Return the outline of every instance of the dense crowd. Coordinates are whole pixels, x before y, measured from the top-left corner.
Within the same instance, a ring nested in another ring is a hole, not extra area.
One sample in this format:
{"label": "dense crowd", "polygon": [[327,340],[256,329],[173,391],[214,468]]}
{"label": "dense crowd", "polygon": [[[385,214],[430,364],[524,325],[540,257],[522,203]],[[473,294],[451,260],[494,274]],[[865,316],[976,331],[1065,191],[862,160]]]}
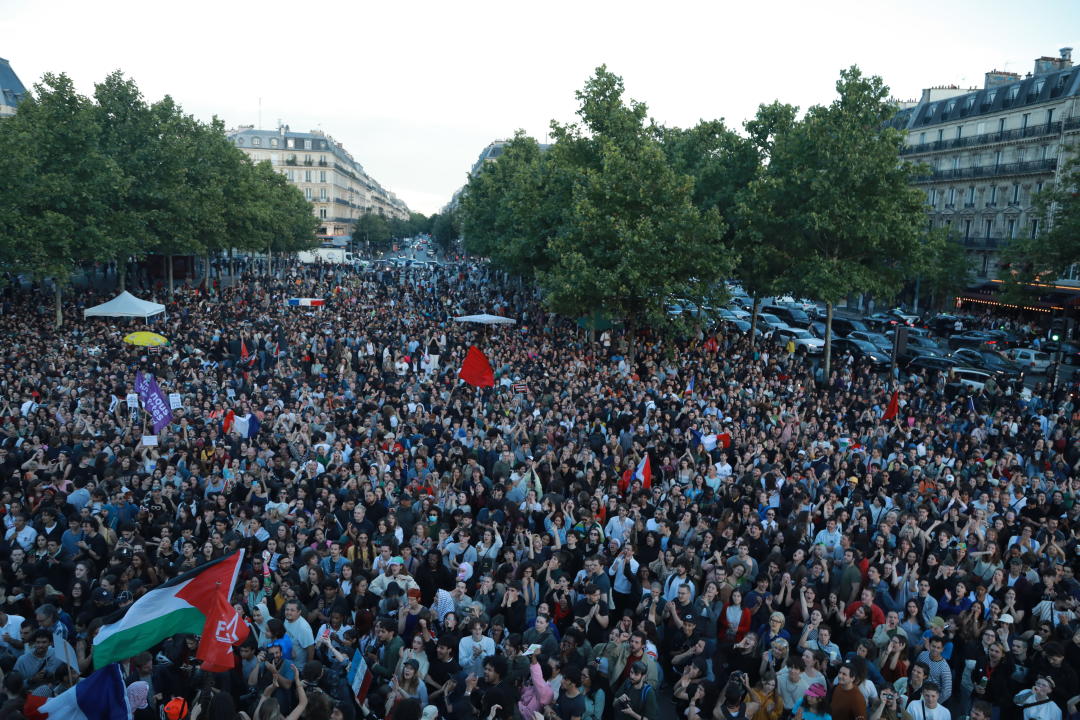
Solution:
{"label": "dense crowd", "polygon": [[[75,298],[63,329],[55,330],[45,294],[9,288],[2,299],[0,359],[0,668],[4,672],[2,718],[20,718],[29,695],[55,695],[92,671],[91,640],[103,622],[167,580],[242,547],[246,554],[233,601],[252,631],[230,673],[204,673],[194,658],[198,637],[178,635],[124,663],[134,718],[318,718],[624,720],[678,716],[690,720],[982,720],[1057,719],[1078,711],[1080,640],[1075,573],[1079,525],[1076,387],[1016,393],[990,385],[976,397],[953,393],[941,378],[921,374],[899,384],[898,417],[882,419],[896,380],[841,355],[826,378],[806,356],[717,327],[676,339],[589,331],[543,312],[531,290],[477,263],[431,269],[348,272],[294,268],[281,279],[248,274],[231,284],[181,288],[152,328],[172,341],[157,352],[120,341],[140,324],[83,318],[79,309],[105,298],[89,292]],[[184,404],[153,445],[146,416],[126,401],[138,370],[149,372]],[[485,350],[496,372],[494,389],[458,384],[457,372],[470,344]],[[478,311],[514,317],[516,326],[455,324],[451,318]],[[228,411],[260,419],[252,438],[222,426]],[[350,677],[362,657],[373,680],[359,704]],[[326,298],[322,308],[285,307],[291,296]]]}

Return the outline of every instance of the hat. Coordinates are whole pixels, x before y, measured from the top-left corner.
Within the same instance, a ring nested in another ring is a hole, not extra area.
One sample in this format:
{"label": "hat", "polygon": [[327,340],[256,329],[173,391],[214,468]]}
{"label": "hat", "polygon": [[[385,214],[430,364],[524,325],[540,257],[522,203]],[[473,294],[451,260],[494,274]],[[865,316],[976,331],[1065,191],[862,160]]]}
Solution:
{"label": "hat", "polygon": [[129,707],[133,710],[143,709],[148,707],[148,696],[149,686],[146,681],[136,681],[128,685],[126,691]]}
{"label": "hat", "polygon": [[393,556],[389,561],[388,565],[403,565],[404,563],[403,558],[399,556]]}
{"label": "hat", "polygon": [[820,683],[813,683],[806,689],[806,697],[822,698],[826,696],[826,689],[824,685]]}
{"label": "hat", "polygon": [[954,474],[949,473],[951,474],[946,474],[944,478],[946,482],[954,482],[955,478]]}
{"label": "hat", "polygon": [[176,697],[171,700],[162,707],[161,713],[163,720],[185,720],[188,716],[190,709],[188,702],[182,698]]}
{"label": "hat", "polygon": [[113,598],[112,593],[105,589],[98,587],[93,594],[93,599],[99,602],[106,603],[112,602]]}
{"label": "hat", "polygon": [[427,705],[423,710],[421,720],[435,720],[438,716],[438,709],[433,705]]}
{"label": "hat", "polygon": [[1009,624],[1014,624],[1015,620],[1011,614],[1005,613],[998,618],[999,622]]}
{"label": "hat", "polygon": [[946,624],[945,620],[941,616],[936,616],[931,619],[930,623],[929,623],[931,627],[943,628]]}

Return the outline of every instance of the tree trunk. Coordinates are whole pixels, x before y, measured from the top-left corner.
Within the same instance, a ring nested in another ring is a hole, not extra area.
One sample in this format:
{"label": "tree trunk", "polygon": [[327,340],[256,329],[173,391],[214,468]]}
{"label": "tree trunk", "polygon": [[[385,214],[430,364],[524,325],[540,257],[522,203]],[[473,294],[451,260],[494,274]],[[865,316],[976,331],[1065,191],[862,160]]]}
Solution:
{"label": "tree trunk", "polygon": [[917,315],[919,312],[919,300],[921,281],[921,275],[917,275],[915,281],[914,291],[913,308],[912,312]]}
{"label": "tree trunk", "polygon": [[204,277],[203,279],[209,287],[211,276],[210,254],[209,256],[208,252],[204,257]]}
{"label": "tree trunk", "polygon": [[823,382],[827,383],[830,376],[831,362],[832,325],[834,309],[832,302],[826,302],[826,307],[827,315],[826,320],[825,341],[823,357]]}
{"label": "tree trunk", "polygon": [[756,344],[756,329],[761,303],[760,297],[755,296],[753,300],[752,311],[752,315],[750,329],[750,342],[751,348],[754,348]]}
{"label": "tree trunk", "polygon": [[62,299],[62,288],[58,279],[54,279],[55,295],[55,324],[56,328],[62,327],[63,320]]}
{"label": "tree trunk", "polygon": [[126,278],[127,260],[126,259],[117,262],[117,286],[120,292],[124,292],[126,289]]}
{"label": "tree trunk", "polygon": [[174,274],[173,255],[169,254],[167,257],[168,290],[170,300],[172,300],[174,296]]}

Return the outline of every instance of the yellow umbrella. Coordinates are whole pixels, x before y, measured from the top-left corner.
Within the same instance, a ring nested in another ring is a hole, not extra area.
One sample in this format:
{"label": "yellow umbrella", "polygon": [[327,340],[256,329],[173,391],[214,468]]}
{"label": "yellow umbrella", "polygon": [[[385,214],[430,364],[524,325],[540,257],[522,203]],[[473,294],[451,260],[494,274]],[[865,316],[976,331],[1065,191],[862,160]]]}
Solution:
{"label": "yellow umbrella", "polygon": [[168,344],[168,339],[161,335],[152,332],[144,331],[138,331],[130,334],[123,338],[123,342],[138,346],[159,346]]}

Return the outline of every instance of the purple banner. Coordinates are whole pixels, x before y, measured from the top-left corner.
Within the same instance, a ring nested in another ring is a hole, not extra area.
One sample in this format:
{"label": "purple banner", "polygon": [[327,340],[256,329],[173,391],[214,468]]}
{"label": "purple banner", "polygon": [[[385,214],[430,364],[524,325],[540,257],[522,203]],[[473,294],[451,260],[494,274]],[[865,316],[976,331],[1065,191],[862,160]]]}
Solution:
{"label": "purple banner", "polygon": [[158,434],[173,420],[173,414],[170,405],[166,396],[160,388],[153,376],[139,372],[136,377],[135,388],[145,409],[149,412],[152,420],[154,433]]}

